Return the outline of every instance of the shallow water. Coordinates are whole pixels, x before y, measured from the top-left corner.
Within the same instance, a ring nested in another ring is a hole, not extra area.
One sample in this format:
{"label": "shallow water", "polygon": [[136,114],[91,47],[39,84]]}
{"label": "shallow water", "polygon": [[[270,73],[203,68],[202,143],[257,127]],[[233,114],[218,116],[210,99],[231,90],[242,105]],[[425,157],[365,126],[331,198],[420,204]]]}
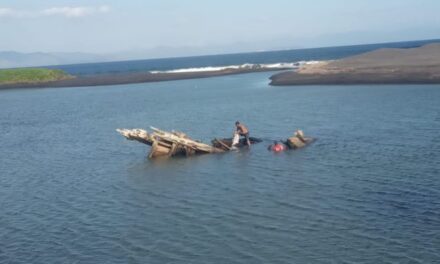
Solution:
{"label": "shallow water", "polygon": [[[434,263],[440,259],[440,85],[325,86],[271,87],[267,85],[270,72],[214,78],[156,83],[99,87],[0,91],[0,263],[345,263]],[[247,150],[224,154],[151,161],[146,160],[148,148],[136,142],[127,141],[115,132],[116,128],[147,128],[151,125],[167,130],[178,129],[206,142],[215,137],[230,137],[235,120],[243,121],[250,128],[252,136],[263,137],[266,141]],[[319,140],[304,150],[273,154],[265,149],[272,139],[286,139],[297,127]]]}

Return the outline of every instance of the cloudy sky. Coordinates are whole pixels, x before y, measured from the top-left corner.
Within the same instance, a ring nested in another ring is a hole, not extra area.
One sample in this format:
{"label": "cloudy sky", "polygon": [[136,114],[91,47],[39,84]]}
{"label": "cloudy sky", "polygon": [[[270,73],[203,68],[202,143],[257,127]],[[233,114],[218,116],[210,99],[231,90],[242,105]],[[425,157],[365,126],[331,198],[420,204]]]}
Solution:
{"label": "cloudy sky", "polygon": [[267,1],[245,0],[224,0],[220,1],[200,0],[128,0],[124,1],[108,0],[78,0],[74,1],[60,0],[0,0],[0,51],[9,50],[24,52],[80,52],[105,53],[138,51],[153,49],[159,51],[173,48],[183,56],[186,51],[197,49],[209,53],[215,53],[281,49],[367,43],[440,38],[440,1],[436,0],[294,0],[275,0]]}

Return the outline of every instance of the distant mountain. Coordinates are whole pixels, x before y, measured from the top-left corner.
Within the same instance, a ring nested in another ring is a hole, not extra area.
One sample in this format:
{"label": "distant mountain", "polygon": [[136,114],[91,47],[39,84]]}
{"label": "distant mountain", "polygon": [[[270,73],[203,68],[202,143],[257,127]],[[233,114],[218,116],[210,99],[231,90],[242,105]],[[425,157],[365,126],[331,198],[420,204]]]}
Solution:
{"label": "distant mountain", "polygon": [[28,53],[24,53],[12,51],[0,51],[0,68],[14,68],[23,67],[46,66],[85,63],[103,62],[116,61],[135,60],[187,56],[206,55],[212,53],[226,53],[221,50],[218,52],[216,50],[196,47],[174,47],[163,46],[149,49],[137,49],[105,54],[99,54],[75,52],[55,53],[46,53],[42,52]]}
{"label": "distant mountain", "polygon": [[[152,48],[142,49],[134,49],[110,53],[104,53],[100,54],[76,52],[63,52],[47,53],[43,52],[25,53],[10,51],[0,51],[0,68],[32,67],[37,66],[42,66],[57,65],[115,61],[136,60],[190,56],[194,56],[218,54],[225,54],[245,52],[265,51],[265,44],[251,43],[234,43],[229,45],[217,46],[213,45],[209,46],[160,46]],[[290,46],[278,46],[269,50],[293,48]]]}
{"label": "distant mountain", "polygon": [[[114,61],[129,60],[152,59],[162,58],[198,56],[222,54],[244,53],[251,52],[271,51],[293,49],[298,49],[303,47],[292,45],[293,44],[281,46],[267,45],[255,43],[238,42],[233,44],[225,45],[193,46],[158,46],[153,48],[143,49],[134,49],[112,53],[107,55],[108,58]],[[269,49],[266,47],[272,47]]]}
{"label": "distant mountain", "polygon": [[74,52],[70,53],[45,53],[41,52],[29,53],[23,53],[12,51],[0,51],[0,68],[10,68],[21,67],[40,66],[83,63],[94,62],[109,61],[109,58],[107,56],[94,54]]}
{"label": "distant mountain", "polygon": [[[255,43],[247,42],[238,42],[225,45],[184,46],[160,46],[149,48],[134,48],[117,52],[105,53],[63,52],[41,52],[25,53],[13,51],[0,51],[0,68],[32,67],[37,66],[45,66],[73,64],[119,61],[138,60],[166,58],[210,55],[255,52],[285,50],[289,50],[302,48],[313,47],[313,43],[321,43],[318,41],[310,41],[309,45],[301,46],[295,45],[293,41],[287,41],[275,40],[272,42],[259,42]],[[438,39],[431,42],[440,42]],[[340,43],[346,45],[348,43]]]}

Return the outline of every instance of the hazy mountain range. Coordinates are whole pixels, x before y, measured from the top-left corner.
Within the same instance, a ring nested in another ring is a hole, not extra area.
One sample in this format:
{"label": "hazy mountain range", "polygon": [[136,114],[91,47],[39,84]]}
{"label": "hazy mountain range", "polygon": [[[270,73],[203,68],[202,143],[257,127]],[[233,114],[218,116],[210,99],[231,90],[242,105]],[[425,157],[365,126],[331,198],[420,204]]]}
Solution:
{"label": "hazy mountain range", "polygon": [[[68,64],[117,61],[150,59],[189,56],[194,56],[216,54],[238,53],[242,52],[263,51],[265,45],[249,45],[249,43],[235,43],[234,45],[226,46],[211,46],[207,47],[189,46],[177,47],[167,46],[163,46],[147,49],[134,49],[118,52],[97,54],[93,53],[73,52],[41,52],[25,53],[13,51],[0,51],[0,68],[9,68]],[[275,50],[299,48],[285,45],[287,46],[277,46],[269,50]]]}
{"label": "hazy mountain range", "polygon": [[133,50],[122,52],[118,52],[107,54],[100,54],[76,52],[42,52],[26,53],[11,51],[0,51],[0,68],[7,68],[26,67],[41,66],[56,65],[71,64],[114,61],[135,60],[172,57],[205,55],[212,54],[211,50],[199,48],[181,47],[183,48],[163,47],[153,48],[155,49],[143,50]]}
{"label": "hazy mountain range", "polygon": [[[387,38],[383,37],[383,41],[378,41],[372,42],[368,39],[376,39],[372,36],[378,36],[370,32],[354,32],[342,34],[340,38],[336,35],[322,36],[318,38],[311,38],[300,41],[301,45],[296,45],[297,42],[290,39],[273,39],[269,41],[247,42],[237,42],[224,45],[182,46],[161,46],[150,48],[133,48],[129,50],[109,53],[62,52],[38,52],[26,53],[14,51],[0,51],[0,68],[9,68],[71,64],[101,62],[150,59],[189,56],[194,56],[218,54],[225,54],[249,52],[283,50],[306,48],[336,46],[392,42],[409,41],[400,39],[398,35],[389,33]],[[344,41],[348,38],[351,41]]]}
{"label": "hazy mountain range", "polygon": [[0,68],[7,68],[22,67],[37,66],[54,65],[67,64],[82,63],[102,61],[107,61],[107,58],[105,56],[93,54],[85,53],[74,52],[70,53],[45,53],[41,52],[29,53],[23,53],[12,51],[0,51]]}

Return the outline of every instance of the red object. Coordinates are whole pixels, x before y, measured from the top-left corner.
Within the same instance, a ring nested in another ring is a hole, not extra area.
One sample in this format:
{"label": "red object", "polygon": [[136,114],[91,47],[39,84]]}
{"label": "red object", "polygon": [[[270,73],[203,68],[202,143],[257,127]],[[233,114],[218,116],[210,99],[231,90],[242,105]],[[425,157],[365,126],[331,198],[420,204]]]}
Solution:
{"label": "red object", "polygon": [[279,152],[284,151],[285,147],[281,144],[277,144],[273,146],[272,149],[274,152]]}

